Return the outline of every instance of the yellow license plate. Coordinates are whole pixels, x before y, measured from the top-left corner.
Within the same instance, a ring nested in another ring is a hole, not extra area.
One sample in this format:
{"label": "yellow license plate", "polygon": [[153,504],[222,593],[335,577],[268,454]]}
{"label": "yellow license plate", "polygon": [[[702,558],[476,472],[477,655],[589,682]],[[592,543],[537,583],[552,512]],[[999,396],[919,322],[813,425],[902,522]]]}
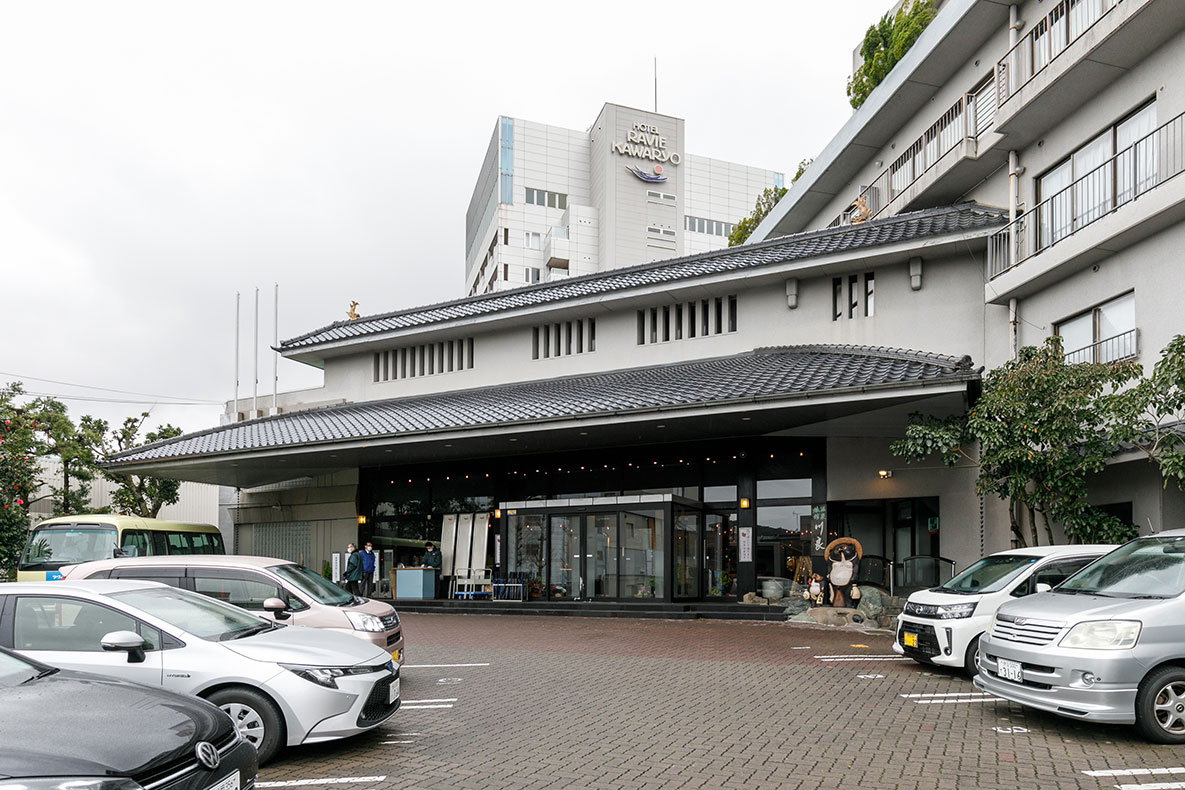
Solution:
{"label": "yellow license plate", "polygon": [[905,647],[909,647],[916,648],[918,645],[918,635],[915,633],[903,633],[903,643]]}
{"label": "yellow license plate", "polygon": [[400,650],[396,650],[391,652],[391,654],[394,661],[397,665],[400,661]]}

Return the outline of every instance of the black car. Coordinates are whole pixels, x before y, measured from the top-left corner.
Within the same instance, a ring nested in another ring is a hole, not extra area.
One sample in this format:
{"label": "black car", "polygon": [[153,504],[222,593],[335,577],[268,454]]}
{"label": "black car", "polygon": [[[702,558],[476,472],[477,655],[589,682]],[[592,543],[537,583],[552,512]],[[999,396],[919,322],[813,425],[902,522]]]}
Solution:
{"label": "black car", "polygon": [[241,738],[231,720],[221,709],[200,699],[103,676],[57,669],[0,648],[0,785],[18,786],[28,790],[250,790],[255,784],[259,764],[254,746]]}

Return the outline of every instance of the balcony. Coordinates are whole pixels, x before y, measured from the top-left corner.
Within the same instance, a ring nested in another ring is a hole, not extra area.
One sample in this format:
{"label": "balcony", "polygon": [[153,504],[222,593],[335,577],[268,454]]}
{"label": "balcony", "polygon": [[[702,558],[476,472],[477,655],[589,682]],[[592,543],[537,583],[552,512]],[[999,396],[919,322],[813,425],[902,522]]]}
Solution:
{"label": "balcony", "polygon": [[1132,359],[1139,354],[1138,329],[1132,329],[1115,336],[1101,340],[1083,348],[1072,351],[1065,354],[1065,360],[1067,364],[1085,363],[1104,363]]}
{"label": "balcony", "polygon": [[1027,146],[1142,60],[1185,26],[1185,14],[1181,14],[1180,0],[1060,0],[1042,17],[1031,24],[1026,32],[995,66],[995,87],[998,99],[995,123],[997,132],[1008,137],[1007,145],[1014,150]]}
{"label": "balcony", "polygon": [[554,226],[549,229],[544,241],[543,249],[547,267],[552,271],[568,269],[570,258],[570,246],[568,228],[564,226]]}
{"label": "balcony", "polygon": [[[1010,272],[1025,262],[1114,213],[1118,209],[1158,189],[1185,170],[1185,113],[1176,117],[1115,155],[1071,184],[1023,214],[989,239],[988,255],[989,277],[994,280]],[[1159,229],[1157,223],[1149,223],[1147,236]],[[1132,217],[1125,230],[1141,217]],[[1076,250],[1066,258],[1080,257]],[[1157,209],[1159,204],[1150,204],[1148,208]],[[1097,250],[1106,251],[1110,248],[1099,246]],[[1176,207],[1181,204],[1174,196]]]}
{"label": "balcony", "polygon": [[[924,194],[928,205],[935,205],[954,199],[985,176],[1006,158],[1005,152],[994,158],[982,158],[982,154],[991,148],[981,137],[993,127],[996,106],[994,81],[989,81],[976,90],[965,94],[860,193],[859,198],[827,227],[855,224],[878,217],[899,213],[907,209]],[[864,206],[857,207],[862,199]]]}

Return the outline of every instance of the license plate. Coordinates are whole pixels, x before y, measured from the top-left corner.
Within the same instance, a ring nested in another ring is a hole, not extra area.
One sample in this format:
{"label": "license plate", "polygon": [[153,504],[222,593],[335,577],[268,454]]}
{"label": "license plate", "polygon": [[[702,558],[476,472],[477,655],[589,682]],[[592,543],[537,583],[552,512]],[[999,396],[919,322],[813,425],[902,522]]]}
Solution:
{"label": "license plate", "polygon": [[392,704],[399,699],[400,693],[400,682],[398,678],[396,678],[389,687],[389,693],[388,704]]}
{"label": "license plate", "polygon": [[918,647],[918,635],[915,633],[909,633],[907,632],[902,634],[903,640],[903,644],[905,647],[916,648]]}
{"label": "license plate", "polygon": [[1000,658],[998,661],[998,673],[1001,678],[1019,683],[1023,683],[1023,675],[1022,664],[1016,661]]}
{"label": "license plate", "polygon": [[208,790],[239,790],[240,786],[240,775],[237,770],[217,783],[209,787]]}
{"label": "license plate", "polygon": [[400,650],[396,650],[391,653],[393,661],[398,665],[400,661]]}

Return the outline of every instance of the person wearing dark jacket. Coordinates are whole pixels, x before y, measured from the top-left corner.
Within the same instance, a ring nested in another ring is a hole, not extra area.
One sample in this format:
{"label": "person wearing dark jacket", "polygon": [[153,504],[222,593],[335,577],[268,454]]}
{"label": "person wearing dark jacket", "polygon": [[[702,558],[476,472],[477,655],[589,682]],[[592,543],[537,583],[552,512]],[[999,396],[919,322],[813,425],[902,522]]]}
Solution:
{"label": "person wearing dark jacket", "polygon": [[442,556],[440,551],[434,547],[434,543],[428,542],[425,545],[425,552],[422,563],[426,567],[435,568],[436,572],[434,576],[435,589],[434,590],[435,597],[439,598],[441,585],[440,572],[442,565]]}
{"label": "person wearing dark jacket", "polygon": [[347,545],[347,553],[348,557],[344,577],[349,592],[356,596],[360,594],[359,586],[363,576],[363,572],[362,559],[360,553],[356,551],[352,543]]}
{"label": "person wearing dark jacket", "polygon": [[376,554],[373,550],[372,542],[367,541],[361,553],[362,577],[362,597],[368,598],[372,595],[374,587],[376,564]]}

